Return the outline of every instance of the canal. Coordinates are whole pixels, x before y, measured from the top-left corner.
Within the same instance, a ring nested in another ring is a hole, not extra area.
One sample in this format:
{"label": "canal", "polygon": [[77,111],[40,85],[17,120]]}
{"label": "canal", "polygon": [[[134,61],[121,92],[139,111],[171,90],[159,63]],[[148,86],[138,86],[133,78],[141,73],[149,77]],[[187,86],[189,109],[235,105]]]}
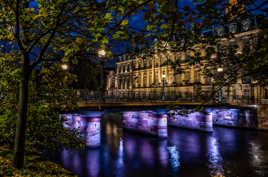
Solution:
{"label": "canal", "polygon": [[112,119],[107,119],[102,122],[101,145],[99,148],[89,148],[85,150],[76,150],[64,149],[57,155],[53,157],[53,160],[58,162],[65,168],[82,177],[161,177],[175,176],[186,177],[206,177],[210,176],[225,177],[268,177],[268,133],[259,131],[229,128],[219,127],[214,127],[214,131],[210,133],[171,127],[168,128],[168,139],[161,139],[129,131],[123,130],[120,121],[116,121],[117,117],[119,119],[120,114],[114,114]]}

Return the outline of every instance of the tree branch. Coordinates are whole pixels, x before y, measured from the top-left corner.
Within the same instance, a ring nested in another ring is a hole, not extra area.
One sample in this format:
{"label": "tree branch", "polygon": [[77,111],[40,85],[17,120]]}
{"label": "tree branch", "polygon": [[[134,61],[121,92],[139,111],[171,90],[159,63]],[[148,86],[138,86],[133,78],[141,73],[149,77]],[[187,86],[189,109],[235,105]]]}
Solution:
{"label": "tree branch", "polygon": [[18,45],[20,49],[23,53],[25,56],[25,53],[26,55],[25,50],[22,43],[20,36],[20,22],[19,18],[20,14],[19,9],[20,9],[19,5],[20,7],[20,0],[17,0],[16,3],[16,8],[15,12],[16,20],[16,25],[15,36],[18,43]]}
{"label": "tree branch", "polygon": [[51,34],[46,42],[39,55],[36,61],[34,61],[31,65],[30,70],[33,70],[35,67],[36,66],[42,61],[43,57],[43,56],[45,53],[47,49],[48,48],[51,41],[55,35],[57,27],[59,26],[57,25],[56,25],[53,30]]}
{"label": "tree branch", "polygon": [[[111,30],[115,31],[115,30],[119,29],[118,28],[122,23],[126,17],[127,17],[138,9],[138,8],[143,6],[147,4],[152,1],[154,0],[148,0],[144,2],[135,7],[126,13],[119,22],[119,23],[114,26]],[[108,33],[108,34],[112,34],[110,33],[112,32]],[[107,36],[107,33],[106,34]]]}
{"label": "tree branch", "polygon": [[45,36],[49,33],[49,30],[47,31],[42,34],[33,42],[28,51],[29,52],[32,50],[35,45],[37,45],[38,42]]}

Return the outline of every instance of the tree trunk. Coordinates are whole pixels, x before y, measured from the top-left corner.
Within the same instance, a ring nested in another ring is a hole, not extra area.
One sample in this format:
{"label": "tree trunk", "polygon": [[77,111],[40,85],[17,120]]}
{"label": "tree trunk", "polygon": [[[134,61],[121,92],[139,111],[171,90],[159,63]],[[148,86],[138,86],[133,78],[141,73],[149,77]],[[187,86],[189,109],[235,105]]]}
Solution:
{"label": "tree trunk", "polygon": [[100,100],[101,102],[105,102],[104,95],[105,95],[104,80],[104,61],[101,61],[100,71],[101,69],[100,74],[100,88],[101,86],[100,91]]}
{"label": "tree trunk", "polygon": [[20,84],[19,89],[19,98],[18,111],[18,115],[16,125],[15,147],[14,152],[14,162],[13,160],[14,166],[18,169],[19,169],[23,168],[24,160],[24,156],[25,138],[26,124],[27,116],[28,96],[29,72],[30,73],[29,71],[27,59],[25,59],[22,71]]}

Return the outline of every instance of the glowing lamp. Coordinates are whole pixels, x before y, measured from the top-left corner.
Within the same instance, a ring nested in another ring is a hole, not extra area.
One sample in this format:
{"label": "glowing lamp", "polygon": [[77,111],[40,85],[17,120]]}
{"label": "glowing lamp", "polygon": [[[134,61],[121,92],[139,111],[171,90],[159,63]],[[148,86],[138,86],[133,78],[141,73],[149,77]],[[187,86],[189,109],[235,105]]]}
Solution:
{"label": "glowing lamp", "polygon": [[223,68],[222,67],[218,67],[220,68],[217,68],[217,72],[223,72]]}
{"label": "glowing lamp", "polygon": [[102,57],[106,55],[105,49],[104,51],[103,49],[98,51],[98,55],[101,57],[102,55]]}
{"label": "glowing lamp", "polygon": [[66,64],[62,64],[61,67],[63,70],[67,70],[68,69],[68,65]]}

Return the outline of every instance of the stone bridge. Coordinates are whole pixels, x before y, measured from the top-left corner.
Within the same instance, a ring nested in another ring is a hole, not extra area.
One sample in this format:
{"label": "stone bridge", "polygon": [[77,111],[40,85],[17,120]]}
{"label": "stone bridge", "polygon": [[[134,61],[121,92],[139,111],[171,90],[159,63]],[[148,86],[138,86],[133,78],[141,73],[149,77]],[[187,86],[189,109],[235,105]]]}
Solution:
{"label": "stone bridge", "polygon": [[101,140],[101,124],[102,116],[111,112],[119,112],[122,119],[122,124],[123,128],[134,131],[147,134],[161,138],[168,138],[168,126],[172,126],[208,132],[213,132],[213,127],[216,125],[239,128],[255,129],[259,129],[259,123],[257,115],[257,110],[256,106],[246,106],[224,105],[202,105],[202,103],[189,103],[167,102],[150,103],[138,102],[134,102],[132,103],[115,103],[111,104],[107,103],[80,103],[79,105],[81,109],[79,112],[62,114],[60,116],[63,120],[63,124],[64,128],[74,131],[79,131],[80,137],[86,141],[86,145],[90,147],[99,147]]}

